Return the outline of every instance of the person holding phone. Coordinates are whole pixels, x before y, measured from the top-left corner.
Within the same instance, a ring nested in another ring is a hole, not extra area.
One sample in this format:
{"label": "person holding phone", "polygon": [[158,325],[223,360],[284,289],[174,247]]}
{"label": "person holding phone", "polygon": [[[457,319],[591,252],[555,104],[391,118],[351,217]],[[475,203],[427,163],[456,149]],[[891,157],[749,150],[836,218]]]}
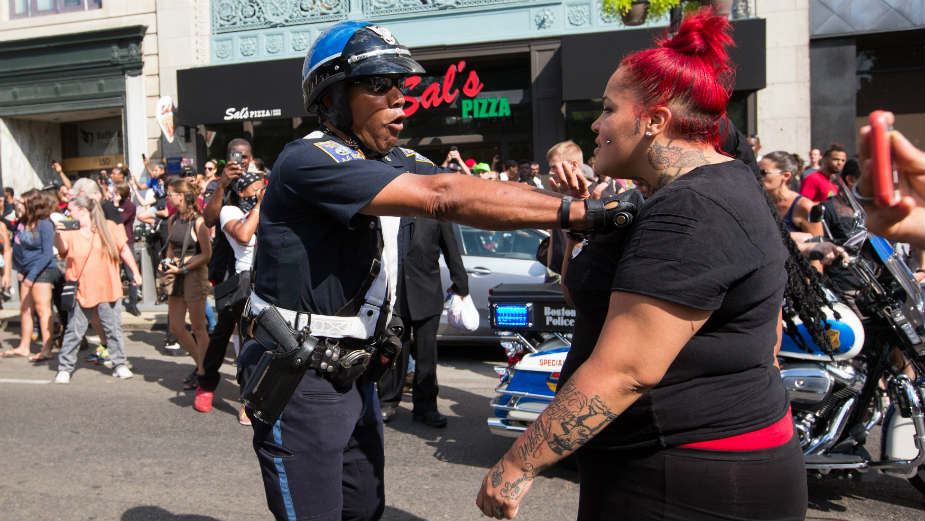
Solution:
{"label": "person holding phone", "polygon": [[[871,232],[893,241],[905,242],[921,250],[925,250],[925,152],[912,145],[904,135],[895,129],[889,128],[888,134],[890,158],[898,173],[898,184],[893,188],[899,192],[900,198],[891,205],[885,205],[874,201],[874,174],[868,138],[871,134],[871,128],[868,124],[860,129],[860,141],[861,176],[855,188],[855,193],[867,213],[866,225]],[[896,117],[888,111],[885,116],[891,128]]]}
{"label": "person holding phone", "polygon": [[449,151],[444,161],[441,166],[446,169],[459,172],[467,175],[471,175],[471,172],[469,168],[462,159],[457,146],[454,145],[450,147]]}
{"label": "person holding phone", "polygon": [[132,378],[133,374],[126,364],[121,325],[121,304],[123,293],[119,268],[124,261],[132,275],[132,284],[137,286],[143,282],[122,226],[105,218],[97,200],[85,195],[73,197],[68,206],[71,222],[76,223],[76,229],[70,226],[55,235],[55,246],[62,257],[66,260],[65,280],[78,283],[74,307],[70,311],[58,361],[58,370],[54,382],[58,384],[68,384],[76,367],[79,345],[89,325],[91,314],[95,312],[106,335],[108,352],[114,369],[113,376],[122,379]]}

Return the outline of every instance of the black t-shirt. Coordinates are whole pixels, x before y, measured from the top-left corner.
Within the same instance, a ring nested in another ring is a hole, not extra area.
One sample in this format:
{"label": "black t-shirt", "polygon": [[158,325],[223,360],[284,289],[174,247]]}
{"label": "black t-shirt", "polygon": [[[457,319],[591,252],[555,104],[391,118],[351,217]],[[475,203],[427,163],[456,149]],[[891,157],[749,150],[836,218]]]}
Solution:
{"label": "black t-shirt", "polygon": [[114,222],[120,225],[124,224],[123,223],[122,214],[112,201],[103,199],[101,202],[101,208],[103,212],[106,219]]}
{"label": "black t-shirt", "polygon": [[592,353],[605,320],[611,291],[640,294],[712,312],[711,317],[679,353],[659,384],[641,397],[591,442],[591,446],[613,449],[634,449],[668,447],[745,433],[771,424],[784,416],[789,403],[778,370],[772,365],[777,323],[786,278],[785,261],[788,256],[762,190],[748,167],[738,160],[696,168],[665,187],[644,203],[631,230],[590,241],[570,263],[565,283],[578,311],[572,347],[562,370],[561,386]]}
{"label": "black t-shirt", "polygon": [[362,151],[350,147],[336,137],[317,130],[305,138],[288,143],[275,163],[262,204],[257,233],[255,293],[268,302],[286,309],[333,315],[351,298],[356,295],[367,276],[373,259],[377,257],[379,244],[379,220],[359,213],[391,180],[406,172],[429,174],[436,172],[438,168],[429,160],[409,149],[395,148],[385,156],[374,160],[366,159]]}

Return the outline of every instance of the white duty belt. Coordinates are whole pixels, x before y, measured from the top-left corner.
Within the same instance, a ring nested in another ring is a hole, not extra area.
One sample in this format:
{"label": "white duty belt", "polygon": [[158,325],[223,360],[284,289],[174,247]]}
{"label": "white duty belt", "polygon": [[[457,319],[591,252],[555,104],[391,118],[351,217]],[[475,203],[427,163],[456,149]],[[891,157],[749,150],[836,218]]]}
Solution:
{"label": "white duty belt", "polygon": [[[379,217],[383,242],[380,270],[365,294],[364,302],[355,316],[333,316],[302,312],[276,307],[277,311],[296,332],[309,324],[309,334],[316,337],[370,339],[378,335],[376,328],[384,306],[389,309],[383,323],[388,324],[392,311],[389,303],[394,301],[397,278],[397,239],[400,217]],[[267,307],[271,305],[252,291],[250,298],[250,314],[257,315]]]}

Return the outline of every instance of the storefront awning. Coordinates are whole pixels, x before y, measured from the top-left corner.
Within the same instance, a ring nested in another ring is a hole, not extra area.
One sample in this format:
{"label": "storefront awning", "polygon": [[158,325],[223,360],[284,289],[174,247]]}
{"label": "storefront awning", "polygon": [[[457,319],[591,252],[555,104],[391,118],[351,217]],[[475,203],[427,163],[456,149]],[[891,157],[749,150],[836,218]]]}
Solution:
{"label": "storefront awning", "polygon": [[180,125],[212,124],[236,121],[299,117],[305,115],[299,87],[302,63],[302,58],[289,59],[196,68],[177,71],[178,95],[177,119]]}
{"label": "storefront awning", "polygon": [[[651,47],[656,38],[664,36],[665,27],[624,30],[564,37],[561,44],[563,101],[591,100],[600,98],[607,81],[623,57],[633,52]],[[766,87],[766,27],[764,19],[746,19],[733,22],[735,47],[729,49],[731,61],[736,65],[736,79],[735,90],[752,91]]]}

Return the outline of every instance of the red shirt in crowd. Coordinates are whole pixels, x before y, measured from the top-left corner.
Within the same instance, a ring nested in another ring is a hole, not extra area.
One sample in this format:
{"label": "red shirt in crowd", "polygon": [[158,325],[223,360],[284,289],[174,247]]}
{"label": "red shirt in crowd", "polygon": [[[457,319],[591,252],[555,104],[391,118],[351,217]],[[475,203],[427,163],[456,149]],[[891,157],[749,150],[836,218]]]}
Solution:
{"label": "red shirt in crowd", "polygon": [[830,181],[826,175],[819,171],[815,171],[808,175],[802,182],[801,194],[817,203],[821,202],[838,193],[838,187]]}

